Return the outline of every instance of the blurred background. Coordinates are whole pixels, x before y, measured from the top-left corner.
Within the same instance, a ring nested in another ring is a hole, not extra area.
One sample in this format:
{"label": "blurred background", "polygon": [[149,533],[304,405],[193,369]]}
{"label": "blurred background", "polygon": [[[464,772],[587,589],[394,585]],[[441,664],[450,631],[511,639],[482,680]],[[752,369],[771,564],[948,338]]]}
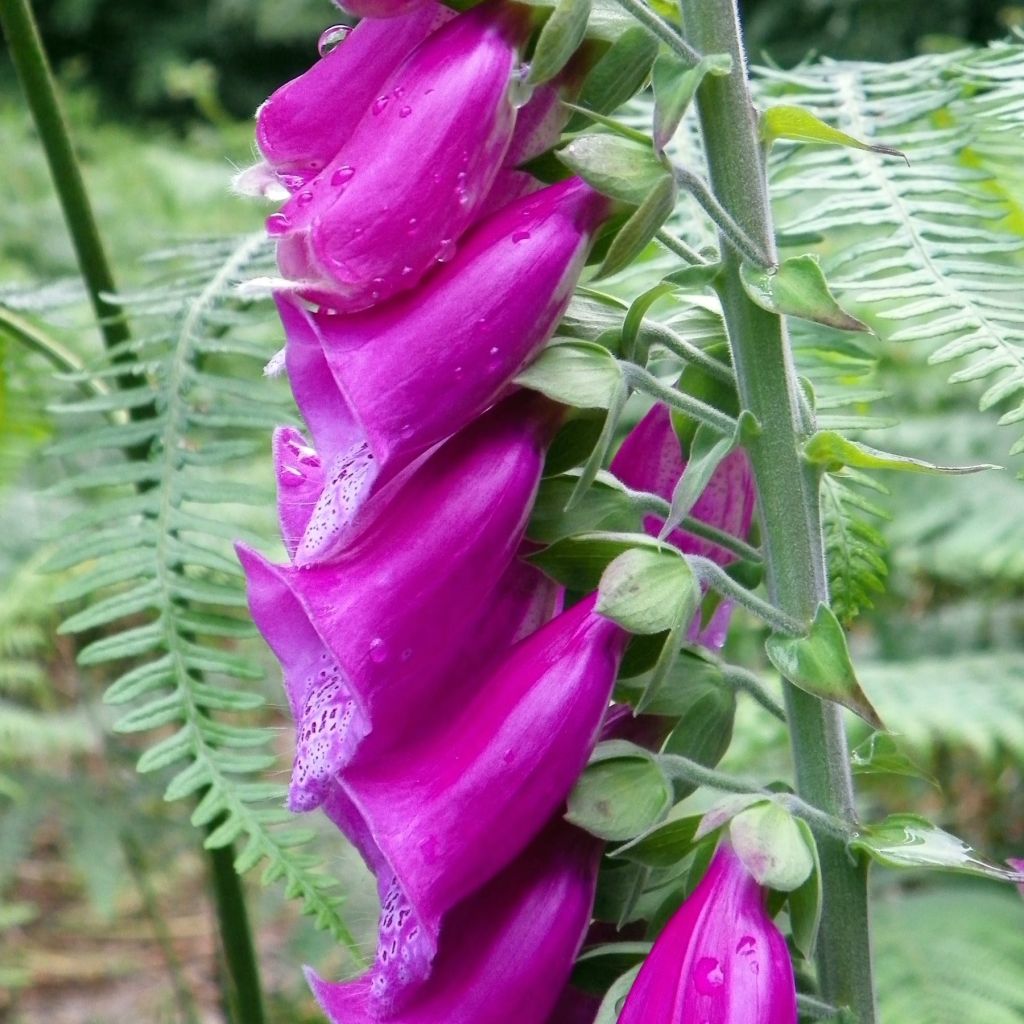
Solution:
{"label": "blurred background", "polygon": [[[42,456],[56,429],[47,407],[62,390],[47,365],[0,340],[0,696],[0,1023],[99,1024],[126,1021],[218,1022],[214,923],[202,889],[204,867],[186,807],[162,804],[160,784],[134,775],[132,743],[102,738],[112,713],[98,705],[103,674],[77,669],[71,639],[54,635],[59,617],[50,603],[61,576],[39,574],[47,533],[77,506],[47,493],[55,468]],[[97,212],[122,284],[131,287],[147,277],[141,257],[172,239],[258,230],[265,210],[228,194],[230,175],[253,160],[252,112],[273,88],[313,62],[319,32],[339,18],[328,0],[154,0],[144,5],[115,0],[42,0],[36,10],[59,78]],[[996,857],[1024,854],[1024,655],[1024,521],[1021,486],[1011,471],[993,482],[900,477],[888,504],[893,519],[876,524],[888,542],[891,589],[854,627],[856,651],[870,663],[864,677],[884,716],[900,724],[925,775],[935,778],[864,777],[864,799],[875,815],[912,806]],[[1024,22],[1024,6],[989,0],[747,0],[743,4],[752,59],[788,67],[812,57],[890,62],[1005,37]],[[30,313],[41,309],[70,347],[84,354],[98,345],[75,289],[75,265],[47,171],[5,54],[0,51],[0,301]],[[977,389],[944,387],[948,369],[928,366],[927,349],[879,344],[876,372],[890,408],[907,419],[887,445],[942,456],[941,461],[1006,461],[1008,442],[977,409]],[[946,955],[967,959],[992,930],[1021,928],[1014,894],[983,884],[952,881],[940,890],[924,888],[908,910],[907,889],[881,888],[878,909],[883,950],[932,943],[957,913],[965,927]],[[278,885],[249,885],[273,1022],[318,1021],[296,966],[303,961],[339,976],[352,968],[342,953],[283,902]],[[351,854],[324,832],[319,843],[328,867],[350,892],[344,912],[360,943],[373,944],[375,897]],[[726,768],[786,764],[785,738],[773,724],[753,713],[740,722]],[[1024,995],[1015,1014],[955,1018],[936,1005],[924,1016],[891,1017],[885,1024],[1022,1024]],[[273,666],[267,663],[265,724],[280,731],[281,765],[288,764],[287,723]],[[759,632],[742,618],[731,642],[736,657],[758,659]],[[1007,977],[988,957],[978,984]],[[929,985],[926,964],[899,975]],[[262,343],[274,351],[274,325],[268,321]],[[251,470],[270,479],[267,460],[261,456]],[[118,841],[129,818],[134,845]],[[270,516],[252,527],[269,537]]]}

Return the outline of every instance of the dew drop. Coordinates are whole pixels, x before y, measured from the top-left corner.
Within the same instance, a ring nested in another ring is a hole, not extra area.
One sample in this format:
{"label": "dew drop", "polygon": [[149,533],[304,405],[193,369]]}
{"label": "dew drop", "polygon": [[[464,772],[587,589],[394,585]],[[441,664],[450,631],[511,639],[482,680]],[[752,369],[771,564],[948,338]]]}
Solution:
{"label": "dew drop", "polygon": [[279,173],[277,176],[280,183],[288,192],[293,193],[297,191],[304,186],[307,180],[305,176],[299,174]]}
{"label": "dew drop", "polygon": [[312,191],[307,190],[300,193],[297,198],[297,202],[299,206],[305,206],[312,202],[314,198]]}
{"label": "dew drop", "polygon": [[455,254],[456,248],[455,241],[451,238],[446,238],[441,240],[439,249],[435,257],[436,262],[446,263],[451,260]]}
{"label": "dew drop", "polygon": [[304,474],[296,468],[292,467],[284,467],[279,474],[279,483],[285,487],[296,487],[301,485],[306,479]]}
{"label": "dew drop", "polygon": [[529,239],[531,236],[531,232],[527,230],[518,230],[513,233],[511,237],[514,244],[518,244]]}
{"label": "dew drop", "polygon": [[371,641],[369,648],[370,659],[375,663],[379,664],[384,662],[387,657],[387,651],[386,646],[382,638],[378,637]]}
{"label": "dew drop", "polygon": [[404,265],[401,271],[401,275],[404,277],[407,277],[413,273],[413,267],[409,265]]}
{"label": "dew drop", "polygon": [[714,995],[722,988],[725,979],[719,960],[713,957],[702,957],[695,966],[693,976],[696,988],[702,995]]}
{"label": "dew drop", "polygon": [[526,105],[532,97],[534,87],[529,81],[530,68],[529,64],[524,63],[514,70],[511,78],[508,95],[510,102],[514,108],[519,109]]}
{"label": "dew drop", "polygon": [[496,346],[492,346],[489,351],[489,355],[492,360],[497,358],[500,354],[500,348]]}
{"label": "dew drop", "polygon": [[416,217],[410,217],[407,223],[407,234],[412,235],[418,231],[418,221]]}
{"label": "dew drop", "polygon": [[330,180],[330,184],[335,187],[339,187],[350,181],[354,175],[355,171],[350,165],[343,165],[334,171]]}
{"label": "dew drop", "polygon": [[382,95],[375,100],[371,107],[371,113],[376,116],[382,113],[387,106],[390,98],[386,95]]}
{"label": "dew drop", "polygon": [[327,28],[320,36],[317,43],[318,52],[321,57],[325,57],[346,39],[352,27],[348,25],[338,24]]}
{"label": "dew drop", "polygon": [[268,234],[272,236],[278,236],[283,235],[288,232],[291,226],[291,222],[286,214],[279,212],[269,216],[266,221],[266,229]]}
{"label": "dew drop", "polygon": [[408,105],[403,105],[399,110],[399,117],[404,119],[411,115],[413,109]]}

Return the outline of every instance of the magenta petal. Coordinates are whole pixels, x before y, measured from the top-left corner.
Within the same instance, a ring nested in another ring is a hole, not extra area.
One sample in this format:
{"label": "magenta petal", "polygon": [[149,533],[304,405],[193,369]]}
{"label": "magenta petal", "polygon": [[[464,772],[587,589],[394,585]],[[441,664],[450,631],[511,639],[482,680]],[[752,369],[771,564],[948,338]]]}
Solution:
{"label": "magenta petal", "polygon": [[520,40],[529,26],[525,15],[514,7],[486,4],[450,21],[424,41],[395,73],[330,164],[289,201],[268,225],[279,239],[279,263],[283,274],[311,284],[305,295],[313,301],[345,312],[360,310],[416,285],[434,263],[452,258],[458,238],[473,223],[504,158],[512,134],[516,113],[508,94]]}
{"label": "magenta petal", "polygon": [[[248,579],[250,608],[257,625],[282,662],[292,710],[302,735],[308,715],[318,730],[322,717],[365,733],[367,722],[388,738],[436,700],[437,687],[462,657],[462,649],[478,631],[489,601],[518,548],[540,476],[547,431],[544,421],[528,415],[534,399],[525,395],[496,408],[436,451],[408,481],[383,515],[339,565],[306,569],[273,565],[243,545],[237,547]],[[322,800],[324,783],[349,759],[352,743],[332,740],[336,760],[316,763],[316,772],[307,779],[308,798],[300,799],[303,808]],[[350,699],[355,701],[355,712],[348,716]]]}
{"label": "magenta petal", "polygon": [[762,892],[730,847],[721,845],[703,879],[665,928],[638,975],[619,1018],[619,1024],[761,1024],[795,1024],[797,1017],[793,969],[785,941],[765,910]]}
{"label": "magenta petal", "polygon": [[548,1019],[547,1024],[593,1024],[602,999],[568,986],[562,994]]}
{"label": "magenta petal", "polygon": [[384,1017],[401,1024],[545,1024],[566,982],[585,931],[593,903],[600,844],[562,822],[554,822],[516,860],[486,886],[454,909],[446,920],[437,959],[429,979],[415,991],[397,1014],[387,1012],[386,990],[375,989],[369,976],[343,984],[328,983],[308,970],[307,977],[321,1006],[333,1024],[369,1024]]}
{"label": "magenta petal", "polygon": [[[686,465],[680,443],[673,427],[670,412],[664,405],[654,406],[625,439],[610,466],[611,472],[629,487],[654,493],[669,501]],[[755,495],[752,472],[744,452],[738,450],[729,454],[717,468],[707,487],[693,507],[690,515],[739,538],[745,538],[749,531],[753,514]],[[686,553],[706,556],[725,566],[737,557],[727,550],[677,528],[669,537],[670,542]],[[654,516],[645,519],[645,530],[657,536],[662,522]]]}
{"label": "magenta petal", "polygon": [[390,935],[382,922],[381,943],[384,950],[394,941],[406,952],[396,964],[377,963],[389,989],[399,989],[403,975],[422,978],[430,964],[414,960],[429,957],[430,945],[448,911],[507,864],[562,804],[597,742],[626,637],[619,627],[593,612],[594,597],[565,612],[510,650],[471,696],[448,713],[423,720],[415,736],[385,758],[361,759],[348,768],[340,782],[361,812],[394,876],[384,903],[393,902],[399,926]]}
{"label": "magenta petal", "polygon": [[303,74],[277,89],[257,112],[256,139],[261,152],[277,172],[297,178],[295,184],[312,178],[336,156],[391,74],[407,56],[448,14],[435,0],[416,0],[407,16],[384,24],[369,22],[359,25],[338,45]]}
{"label": "magenta petal", "polygon": [[[410,296],[350,317],[310,312],[284,296],[277,299],[287,338],[287,366],[293,392],[326,466],[328,489],[324,510],[313,517],[321,536],[309,538],[298,554],[300,564],[330,556],[328,548],[345,543],[340,533],[379,480],[386,480],[412,457],[465,426],[504,391],[512,378],[546,342],[565,307],[582,266],[591,233],[608,208],[605,200],[578,180],[557,184],[503,209],[473,232],[456,259]],[[321,531],[321,517],[332,520]]]}

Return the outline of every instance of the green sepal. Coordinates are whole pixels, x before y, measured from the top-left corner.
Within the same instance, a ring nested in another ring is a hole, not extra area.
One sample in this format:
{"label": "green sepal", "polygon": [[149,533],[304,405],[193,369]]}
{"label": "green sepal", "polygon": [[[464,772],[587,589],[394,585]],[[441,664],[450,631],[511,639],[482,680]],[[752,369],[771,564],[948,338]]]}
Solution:
{"label": "green sepal", "polygon": [[599,192],[621,202],[638,207],[659,184],[672,178],[671,172],[662,159],[654,153],[648,143],[609,134],[586,134],[575,139],[557,153],[559,160]]}
{"label": "green sepal", "polygon": [[751,300],[760,307],[772,313],[789,315],[846,331],[868,332],[868,326],[847,312],[841,307],[829,288],[816,256],[808,254],[785,259],[778,267],[767,269],[744,261],[739,271],[744,289]]}
{"label": "green sepal", "polygon": [[615,849],[610,856],[616,859],[628,860],[652,868],[667,868],[682,861],[692,850],[701,816],[678,802],[663,821],[636,838]]}
{"label": "green sepal", "polygon": [[661,53],[655,62],[652,73],[652,82],[655,102],[653,124],[654,145],[662,151],[675,133],[698,88],[706,75],[728,75],[732,69],[732,57],[727,54],[711,54],[703,57],[696,66],[687,65],[676,53],[666,51]]}
{"label": "green sepal", "polygon": [[[612,44],[588,74],[580,94],[579,102],[582,106],[603,114],[610,113],[632,97],[644,84],[658,52],[659,44],[644,27],[632,23],[629,27],[619,33]],[[592,29],[596,19],[596,13],[591,19]]]}
{"label": "green sepal", "polygon": [[591,0],[559,0],[540,32],[530,62],[530,69],[527,82],[534,85],[548,81],[560,72],[584,39],[591,11]]}
{"label": "green sepal", "polygon": [[1019,884],[1024,883],[1024,873],[998,864],[982,856],[961,839],[937,827],[925,818],[911,814],[895,814],[879,823],[862,827],[857,836],[848,844],[852,850],[862,851],[876,861],[890,867],[901,868],[926,868],[964,873]]}
{"label": "green sepal", "polygon": [[639,964],[622,975],[611,985],[604,997],[594,1020],[594,1024],[616,1024],[626,999],[643,965]]}
{"label": "green sepal", "polygon": [[568,799],[566,817],[569,822],[600,838],[608,840],[629,840],[642,833],[662,819],[672,803],[672,788],[651,753],[636,745],[622,740],[611,740],[599,744]]}
{"label": "green sepal", "polygon": [[543,479],[536,498],[527,532],[529,538],[540,543],[549,544],[574,534],[603,530],[617,532],[641,532],[642,518],[622,485],[608,474],[593,482],[582,499],[569,507],[569,500],[574,494],[582,472],[576,469],[555,477]]}
{"label": "green sepal", "polygon": [[688,562],[673,548],[660,549],[631,548],[615,558],[604,571],[599,584],[596,611],[634,634],[652,635],[670,630],[684,617],[688,623],[700,601],[701,595],[700,586]]}
{"label": "green sepal", "polygon": [[609,408],[617,391],[622,385],[622,376],[618,362],[608,350],[592,342],[580,341],[561,341],[556,341],[543,350],[536,360],[519,373],[514,383],[539,392],[555,401],[581,408]]}
{"label": "green sepal", "polygon": [[858,469],[880,469],[932,475],[961,475],[1002,468],[992,464],[979,464],[959,466],[943,466],[917,459],[885,452],[849,439],[835,431],[817,431],[805,444],[803,450],[804,458],[811,463],[822,466],[829,472],[835,472],[847,466]]}
{"label": "green sepal", "polygon": [[861,687],[854,669],[843,630],[836,616],[826,604],[820,603],[808,634],[801,637],[774,635],[768,638],[765,645],[768,656],[772,663],[786,679],[798,687],[815,696],[842,704],[865,720],[875,729],[884,730],[884,725]]}
{"label": "green sepal", "polygon": [[719,800],[706,811],[702,817],[694,837],[698,842],[729,823],[734,817],[747,809],[761,804],[771,800],[769,795],[757,793],[736,793],[727,795]]}
{"label": "green sepal", "polygon": [[597,278],[610,276],[628,267],[654,238],[658,231],[673,213],[677,198],[677,186],[673,176],[665,176],[658,181],[616,235],[596,275]]}
{"label": "green sepal", "polygon": [[810,961],[814,954],[823,906],[823,888],[819,855],[816,842],[807,821],[797,818],[795,822],[813,859],[813,868],[806,881],[789,893],[788,902],[791,932],[794,944],[804,957]]}
{"label": "green sepal", "polygon": [[759,884],[783,892],[792,892],[804,884],[814,871],[815,861],[804,835],[793,816],[775,801],[768,801],[748,808],[733,817],[729,824],[730,841],[735,851],[750,873]]}
{"label": "green sepal", "polygon": [[902,151],[888,146],[866,143],[829,125],[805,109],[791,105],[779,105],[767,109],[761,113],[760,132],[762,140],[769,144],[782,139],[799,142],[839,146],[897,156],[907,159]]}
{"label": "green sepal", "polygon": [[[679,689],[678,698],[680,704],[686,702],[677,724],[663,745],[662,752],[681,756],[709,768],[715,767],[726,753],[732,740],[737,704],[735,692],[723,683],[700,677],[691,680]],[[680,800],[696,790],[696,785],[676,779],[674,785],[676,799]]]}

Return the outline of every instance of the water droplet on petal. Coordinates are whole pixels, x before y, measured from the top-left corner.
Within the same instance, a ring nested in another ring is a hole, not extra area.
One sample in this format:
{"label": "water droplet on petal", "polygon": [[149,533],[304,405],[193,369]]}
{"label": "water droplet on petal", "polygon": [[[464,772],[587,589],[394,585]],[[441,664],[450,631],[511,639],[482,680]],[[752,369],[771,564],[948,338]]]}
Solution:
{"label": "water droplet on petal", "polygon": [[518,244],[529,239],[531,236],[531,232],[527,230],[518,230],[513,233],[511,237],[514,244]]}
{"label": "water droplet on petal", "polygon": [[351,30],[352,26],[341,24],[327,27],[320,36],[317,43],[318,54],[322,57],[326,56],[345,40]]}
{"label": "water droplet on petal", "polygon": [[288,232],[291,226],[291,222],[286,214],[279,212],[269,216],[266,221],[266,229],[268,234],[272,236],[278,236],[283,235]]}
{"label": "water droplet on petal", "polygon": [[416,217],[410,217],[407,223],[408,229],[408,234],[411,235],[415,234],[417,230],[418,221]]}
{"label": "water droplet on petal", "polygon": [[386,660],[388,655],[385,643],[382,638],[378,637],[371,641],[369,648],[370,659],[375,663],[380,664]]}
{"label": "water droplet on petal", "polygon": [[288,192],[293,193],[299,190],[307,182],[305,176],[299,174],[279,173],[277,176],[279,181]]}
{"label": "water droplet on petal", "polygon": [[389,97],[386,95],[382,95],[375,100],[371,107],[371,113],[376,116],[382,113],[386,107],[389,101]]}
{"label": "water droplet on petal", "polygon": [[403,119],[411,115],[413,109],[408,105],[403,105],[399,110],[399,117]]}
{"label": "water droplet on petal", "polygon": [[441,240],[438,252],[435,257],[436,261],[443,263],[450,261],[454,255],[456,250],[455,241],[451,238],[446,238]]}
{"label": "water droplet on petal", "polygon": [[529,81],[530,65],[525,63],[514,69],[510,82],[508,95],[510,102],[514,108],[519,109],[526,105],[532,97],[534,87]]}
{"label": "water droplet on petal", "polygon": [[725,978],[719,960],[713,957],[702,957],[694,967],[693,977],[696,988],[702,995],[714,995],[722,988]]}
{"label": "water droplet on petal", "polygon": [[305,206],[312,202],[314,198],[312,191],[306,190],[299,194],[297,198],[297,202],[299,206]]}
{"label": "water droplet on petal", "polygon": [[350,181],[354,175],[355,171],[350,165],[343,165],[334,171],[330,180],[331,185],[335,187],[339,187]]}
{"label": "water droplet on petal", "polygon": [[300,485],[306,480],[305,476],[299,469],[292,467],[283,467],[278,477],[280,484],[285,487],[295,487]]}

